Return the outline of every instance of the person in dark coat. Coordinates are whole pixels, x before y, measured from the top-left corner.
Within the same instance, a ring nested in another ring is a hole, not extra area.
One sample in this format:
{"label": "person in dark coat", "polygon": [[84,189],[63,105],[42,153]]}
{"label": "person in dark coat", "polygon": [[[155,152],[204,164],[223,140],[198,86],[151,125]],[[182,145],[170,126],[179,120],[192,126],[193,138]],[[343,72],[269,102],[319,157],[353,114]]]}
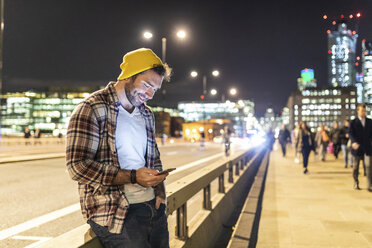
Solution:
{"label": "person in dark coat", "polygon": [[314,150],[314,141],[313,136],[310,130],[307,126],[305,122],[301,122],[300,124],[300,128],[299,133],[297,138],[296,147],[297,151],[301,152],[303,157],[303,160],[304,174],[308,174],[308,168],[307,170],[308,165],[308,161],[311,150]]}
{"label": "person in dark coat", "polygon": [[372,138],[372,120],[366,117],[366,106],[363,104],[358,104],[357,109],[357,117],[351,121],[349,129],[349,136],[351,141],[352,147],[351,153],[353,154],[354,158],[353,175],[355,183],[353,189],[360,190],[358,177],[359,173],[359,165],[360,161],[364,159],[366,169],[367,183],[368,191],[372,192],[371,177],[372,176],[371,169],[371,162],[372,148],[371,144]]}
{"label": "person in dark coat", "polygon": [[336,159],[338,158],[338,155],[341,149],[341,136],[340,134],[341,130],[338,125],[338,122],[334,122],[333,124],[333,128],[330,133],[330,138],[333,144],[333,153]]}
{"label": "person in dark coat", "polygon": [[281,145],[283,157],[287,156],[286,155],[286,146],[290,141],[290,134],[288,130],[285,125],[286,124],[282,124],[281,130],[279,131],[278,140],[280,145]]}

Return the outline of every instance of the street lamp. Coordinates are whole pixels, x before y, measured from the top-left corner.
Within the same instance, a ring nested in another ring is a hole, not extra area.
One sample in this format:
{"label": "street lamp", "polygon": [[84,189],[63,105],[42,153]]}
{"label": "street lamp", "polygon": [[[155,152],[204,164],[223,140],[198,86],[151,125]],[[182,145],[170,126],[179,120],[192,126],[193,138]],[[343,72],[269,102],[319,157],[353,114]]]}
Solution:
{"label": "street lamp", "polygon": [[[207,76],[205,75],[203,75],[203,90],[202,94],[204,97],[207,93]],[[221,73],[217,70],[213,70],[211,74],[213,75],[211,76],[218,77],[220,74]],[[198,72],[196,71],[191,71],[191,74],[190,72],[191,77],[196,78],[198,76]],[[217,92],[218,91],[214,92],[217,93]]]}
{"label": "street lamp", "polygon": [[219,71],[218,70],[214,70],[212,73],[213,76],[218,77],[219,75]]}
{"label": "street lamp", "polygon": [[150,39],[154,36],[153,35],[151,32],[145,31],[143,35],[145,39]]}
{"label": "street lamp", "polygon": [[210,93],[212,94],[210,95],[214,95],[213,96],[217,94],[217,90],[216,89],[212,89]]}
{"label": "street lamp", "polygon": [[198,73],[196,71],[192,71],[190,74],[192,78],[193,77],[194,78],[198,76]]}
{"label": "street lamp", "polygon": [[183,30],[179,30],[177,33],[178,38],[183,39],[186,37],[186,32]]}
{"label": "street lamp", "polygon": [[[166,63],[166,47],[167,39],[168,38],[164,37],[161,39],[162,43],[162,62],[165,63]],[[176,35],[180,40],[184,40],[185,39],[187,35],[185,31],[184,30],[180,30],[178,31],[177,31]],[[144,38],[148,40],[152,38],[153,36],[153,34],[149,31],[145,31],[143,34]]]}
{"label": "street lamp", "polygon": [[229,92],[232,96],[234,96],[238,93],[237,92],[236,88],[231,88]]}

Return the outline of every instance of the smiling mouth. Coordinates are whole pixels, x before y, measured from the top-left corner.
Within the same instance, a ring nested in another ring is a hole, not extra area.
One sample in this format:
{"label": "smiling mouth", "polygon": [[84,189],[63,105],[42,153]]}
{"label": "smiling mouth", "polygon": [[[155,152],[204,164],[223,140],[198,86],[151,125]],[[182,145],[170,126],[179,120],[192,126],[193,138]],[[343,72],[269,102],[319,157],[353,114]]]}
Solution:
{"label": "smiling mouth", "polygon": [[145,102],[146,100],[146,98],[145,98],[140,95],[138,95],[138,97],[141,102]]}

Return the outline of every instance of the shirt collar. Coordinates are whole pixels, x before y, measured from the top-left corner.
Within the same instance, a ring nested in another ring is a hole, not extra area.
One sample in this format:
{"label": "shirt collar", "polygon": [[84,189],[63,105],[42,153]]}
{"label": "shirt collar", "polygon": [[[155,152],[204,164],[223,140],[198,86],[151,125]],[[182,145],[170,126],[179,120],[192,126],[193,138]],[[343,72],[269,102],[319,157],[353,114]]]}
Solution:
{"label": "shirt collar", "polygon": [[366,118],[362,118],[358,116],[358,119],[363,122],[367,119]]}

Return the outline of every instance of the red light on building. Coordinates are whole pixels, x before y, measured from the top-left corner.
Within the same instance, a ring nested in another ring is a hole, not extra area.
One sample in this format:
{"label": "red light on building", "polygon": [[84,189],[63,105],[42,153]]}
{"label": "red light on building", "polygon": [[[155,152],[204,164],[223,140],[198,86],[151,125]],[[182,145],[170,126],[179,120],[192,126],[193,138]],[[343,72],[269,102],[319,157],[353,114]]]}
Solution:
{"label": "red light on building", "polygon": [[366,42],[366,39],[363,39],[362,42]]}
{"label": "red light on building", "polygon": [[329,30],[327,30],[327,34],[330,34],[332,32]]}
{"label": "red light on building", "polygon": [[330,50],[328,50],[328,54],[332,54],[332,51]]}
{"label": "red light on building", "polygon": [[353,15],[349,15],[349,18],[352,19],[353,17]]}
{"label": "red light on building", "polygon": [[344,15],[342,13],[341,18],[344,18]]}
{"label": "red light on building", "polygon": [[356,61],[355,66],[359,66],[359,63],[357,62]]}
{"label": "red light on building", "polygon": [[202,101],[204,99],[204,95],[201,95],[200,98]]}
{"label": "red light on building", "polygon": [[362,14],[358,13],[356,15],[358,18],[362,16],[360,15]]}
{"label": "red light on building", "polygon": [[335,25],[336,25],[336,21],[333,21],[332,24]]}
{"label": "red light on building", "polygon": [[368,55],[369,53],[370,52],[366,51],[365,50],[364,55]]}
{"label": "red light on building", "polygon": [[360,57],[358,56],[355,58],[358,60],[360,60]]}
{"label": "red light on building", "polygon": [[327,15],[324,15],[323,18],[325,21],[327,19]]}
{"label": "red light on building", "polygon": [[355,35],[356,33],[356,31],[353,31],[352,34]]}

